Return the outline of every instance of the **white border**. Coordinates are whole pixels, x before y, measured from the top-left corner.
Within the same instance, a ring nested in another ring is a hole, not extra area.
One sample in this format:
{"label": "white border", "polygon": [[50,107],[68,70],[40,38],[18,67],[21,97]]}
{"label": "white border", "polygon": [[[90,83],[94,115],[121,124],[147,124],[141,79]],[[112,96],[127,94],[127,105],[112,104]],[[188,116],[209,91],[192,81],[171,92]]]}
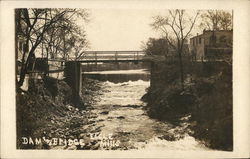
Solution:
{"label": "white border", "polygon": [[[116,0],[118,1],[106,0],[91,0],[86,1],[2,1],[1,4],[1,55],[1,140],[1,158],[43,158],[47,157],[60,158],[88,158],[92,157],[99,158],[154,158],[156,157],[161,158],[165,157],[176,158],[218,158],[222,157],[225,158],[250,157],[250,137],[249,133],[250,123],[250,116],[249,118],[250,108],[249,106],[250,102],[250,85],[249,87],[250,75],[249,71],[250,65],[250,23],[249,19],[250,13],[250,1],[199,1],[193,0],[179,1],[181,0],[166,1],[160,0],[126,1]],[[94,9],[103,8],[110,9],[114,8],[119,9],[168,9],[172,8],[193,9],[234,9],[234,34],[233,63],[233,91],[234,135],[234,152],[210,151],[166,151],[162,152],[148,151],[138,151],[134,150],[126,151],[79,151],[57,150],[16,150],[15,135],[16,137],[15,118],[15,83],[14,30],[14,8],[26,8],[29,7],[33,7],[42,8],[47,7],[51,8],[55,7],[76,8],[87,8]]]}

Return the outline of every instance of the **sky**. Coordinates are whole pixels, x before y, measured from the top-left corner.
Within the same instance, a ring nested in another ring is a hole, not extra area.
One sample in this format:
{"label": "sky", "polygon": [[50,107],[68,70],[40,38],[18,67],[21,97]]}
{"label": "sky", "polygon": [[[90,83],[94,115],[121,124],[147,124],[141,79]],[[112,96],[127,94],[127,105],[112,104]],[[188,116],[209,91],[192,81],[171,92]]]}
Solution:
{"label": "sky", "polygon": [[90,43],[90,50],[101,50],[105,51],[118,50],[116,51],[125,50],[141,50],[142,41],[146,42],[149,37],[159,37],[160,33],[157,32],[152,29],[149,24],[152,23],[152,17],[158,14],[163,14],[167,10],[146,10],[138,9],[134,10],[124,9],[91,9],[90,12],[90,23],[85,24],[85,28],[87,36],[87,38]]}
{"label": "sky", "polygon": [[[87,35],[87,38],[90,44],[90,48],[87,50],[98,51],[125,51],[142,50],[142,42],[146,43],[149,37],[157,38],[161,37],[162,33],[158,32],[150,27],[150,25],[153,21],[153,17],[159,15],[167,15],[168,11],[167,9],[91,9],[87,11],[89,11],[90,15],[89,20],[91,21],[86,24],[83,24]],[[202,19],[198,18],[196,24],[191,33],[191,37],[197,34],[197,33],[202,34],[202,29],[198,26]],[[196,10],[185,10],[188,16],[193,19],[196,13]],[[201,11],[205,12],[206,10]]]}

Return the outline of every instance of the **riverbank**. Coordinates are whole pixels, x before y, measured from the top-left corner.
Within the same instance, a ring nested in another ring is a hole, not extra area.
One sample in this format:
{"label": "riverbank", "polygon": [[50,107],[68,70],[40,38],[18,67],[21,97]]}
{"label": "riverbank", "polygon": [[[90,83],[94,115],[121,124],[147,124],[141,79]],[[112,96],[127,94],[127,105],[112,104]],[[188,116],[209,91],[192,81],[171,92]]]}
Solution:
{"label": "riverbank", "polygon": [[215,149],[231,151],[233,149],[232,122],[232,69],[230,65],[221,62],[215,63],[184,64],[186,67],[184,69],[185,74],[184,75],[185,79],[184,84],[185,88],[183,91],[180,84],[179,71],[178,65],[175,63],[158,62],[153,65],[151,72],[151,86],[146,95],[144,95],[142,99],[147,103],[147,112],[150,117],[163,121],[171,122],[177,125],[183,122],[180,119],[186,116],[190,116],[188,121],[190,124],[189,129],[191,130],[189,134],[202,141],[209,147]]}
{"label": "riverbank", "polygon": [[[89,109],[94,97],[98,92],[99,87],[97,81],[88,79],[84,80],[81,99],[81,106],[78,108],[74,107],[71,101],[71,96],[72,92],[70,87],[63,80],[49,79],[43,80],[29,80],[29,90],[26,92],[17,92],[17,105],[16,109],[17,115],[17,149],[50,149],[54,148],[67,149],[89,149],[93,148],[93,143],[90,143],[90,135],[87,133],[93,133],[99,129],[93,127],[93,121],[89,120],[91,118],[96,115],[91,113]],[[76,139],[84,139],[84,145],[64,144],[59,145],[48,141],[54,138],[57,140],[61,139],[69,141]],[[49,139],[47,141],[42,138]]]}

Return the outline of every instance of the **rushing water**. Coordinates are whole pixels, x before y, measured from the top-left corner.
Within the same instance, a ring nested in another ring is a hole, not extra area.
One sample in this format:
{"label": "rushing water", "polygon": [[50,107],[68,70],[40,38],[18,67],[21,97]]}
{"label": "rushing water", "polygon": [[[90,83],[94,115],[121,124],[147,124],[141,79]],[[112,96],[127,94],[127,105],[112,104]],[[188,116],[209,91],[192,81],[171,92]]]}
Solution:
{"label": "rushing water", "polygon": [[[97,124],[97,126],[101,127],[100,133],[104,136],[110,134],[120,141],[119,148],[124,149],[140,149],[181,150],[208,150],[204,145],[197,141],[192,137],[188,135],[186,127],[188,126],[188,123],[183,122],[183,124],[176,126],[169,123],[155,120],[148,117],[144,109],[146,104],[140,100],[145,93],[150,84],[149,80],[144,80],[138,79],[134,81],[122,81],[121,79],[119,80],[123,82],[118,82],[115,80],[116,83],[108,81],[101,82],[101,93],[96,99],[92,112],[99,115],[94,119]],[[102,72],[93,72],[93,74],[104,75],[110,79],[109,77],[115,74],[120,74],[131,73],[127,75],[129,76],[132,74],[148,74],[148,72],[143,70],[132,70],[134,71]],[[181,138],[178,140],[167,140],[163,137],[170,133],[175,138]]]}

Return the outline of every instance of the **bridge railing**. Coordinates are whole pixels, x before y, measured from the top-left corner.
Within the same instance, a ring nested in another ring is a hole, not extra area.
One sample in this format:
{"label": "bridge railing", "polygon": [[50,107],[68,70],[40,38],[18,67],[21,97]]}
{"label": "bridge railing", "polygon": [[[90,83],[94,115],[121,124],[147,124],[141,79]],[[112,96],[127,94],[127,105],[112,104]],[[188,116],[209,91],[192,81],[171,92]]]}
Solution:
{"label": "bridge railing", "polygon": [[96,60],[94,61],[103,60],[141,60],[145,54],[143,51],[87,51],[89,52],[85,52],[85,56],[80,60],[87,60],[85,61],[92,60]]}

